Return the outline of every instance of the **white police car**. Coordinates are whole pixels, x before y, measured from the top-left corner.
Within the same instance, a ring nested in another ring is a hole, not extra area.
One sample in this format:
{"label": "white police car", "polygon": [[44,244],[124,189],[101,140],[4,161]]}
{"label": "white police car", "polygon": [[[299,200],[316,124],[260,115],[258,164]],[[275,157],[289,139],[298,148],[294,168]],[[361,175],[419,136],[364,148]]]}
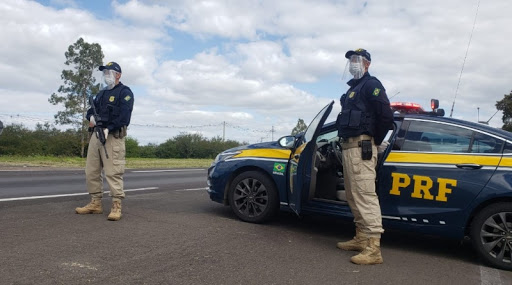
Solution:
{"label": "white police car", "polygon": [[[512,134],[488,126],[440,116],[445,113],[441,109],[426,113],[413,104],[400,103],[391,105],[397,111],[410,110],[395,115],[394,130],[390,130],[386,139],[390,145],[384,153],[380,154],[377,169],[377,187],[382,213],[384,227],[460,239],[470,237],[476,251],[483,260],[493,266],[504,269],[512,270]],[[259,223],[272,218],[279,209],[292,211],[298,214],[322,213],[350,220],[354,218],[345,199],[340,147],[335,122],[325,123],[335,101],[322,108],[304,133],[298,136],[286,136],[275,142],[261,143],[226,150],[218,155],[208,171],[208,192],[212,200],[230,206],[236,215],[244,221]],[[433,108],[437,109],[437,102],[433,101]]]}

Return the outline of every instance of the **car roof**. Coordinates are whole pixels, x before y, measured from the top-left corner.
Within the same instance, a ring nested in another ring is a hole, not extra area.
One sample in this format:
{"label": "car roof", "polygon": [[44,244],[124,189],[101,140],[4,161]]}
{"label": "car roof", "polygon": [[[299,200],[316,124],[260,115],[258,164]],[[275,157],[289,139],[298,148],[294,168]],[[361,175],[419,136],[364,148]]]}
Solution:
{"label": "car roof", "polygon": [[504,130],[492,127],[491,126],[459,119],[438,116],[426,114],[395,114],[394,116],[395,120],[403,120],[404,118],[419,119],[449,123],[468,127],[474,129],[493,134],[504,138],[505,139],[512,140],[512,133]]}
{"label": "car roof", "polygon": [[[512,133],[507,131],[482,124],[468,121],[459,119],[438,116],[426,114],[394,114],[394,121],[402,121],[407,118],[414,119],[422,119],[431,121],[435,121],[449,123],[464,126],[481,131],[495,135],[507,140],[512,140]],[[337,123],[334,121],[324,124],[323,128],[330,128],[332,127]]]}

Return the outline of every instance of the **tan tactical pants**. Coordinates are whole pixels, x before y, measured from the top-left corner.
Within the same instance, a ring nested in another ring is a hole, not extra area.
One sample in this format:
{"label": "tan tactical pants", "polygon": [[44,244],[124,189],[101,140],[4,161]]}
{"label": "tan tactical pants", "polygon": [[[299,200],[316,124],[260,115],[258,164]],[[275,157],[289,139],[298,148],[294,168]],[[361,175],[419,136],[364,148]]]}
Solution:
{"label": "tan tactical pants", "polygon": [[125,168],[125,138],[117,139],[111,134],[108,135],[105,146],[109,157],[106,159],[105,151],[101,143],[94,132],[90,139],[87,154],[86,167],[85,171],[86,175],[86,179],[87,189],[90,195],[94,198],[101,198],[103,195],[103,178],[101,174],[103,168],[106,179],[110,189],[110,195],[114,201],[123,199],[125,196],[123,189],[123,176]]}
{"label": "tan tactical pants", "polygon": [[[375,190],[376,169],[377,157],[377,149],[372,138],[364,135],[359,137],[349,138],[347,143],[343,146],[343,171],[347,201],[354,216],[354,221],[357,228],[370,237],[380,237],[383,232],[381,210],[378,197]],[[345,148],[349,145],[357,145],[357,142],[364,139],[371,139],[372,141],[372,156],[371,160],[362,160],[362,152],[361,147],[353,147]]]}

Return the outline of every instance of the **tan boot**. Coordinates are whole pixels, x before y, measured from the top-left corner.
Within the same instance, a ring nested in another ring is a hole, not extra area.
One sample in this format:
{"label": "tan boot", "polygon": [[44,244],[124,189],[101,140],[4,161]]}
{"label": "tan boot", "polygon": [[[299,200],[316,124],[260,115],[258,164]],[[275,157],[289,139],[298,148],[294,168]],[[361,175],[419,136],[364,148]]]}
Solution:
{"label": "tan boot", "polygon": [[337,243],[337,247],[343,250],[352,251],[363,251],[366,247],[367,242],[368,240],[367,236],[358,229],[356,227],[356,236],[351,240],[344,242],[339,242]]}
{"label": "tan boot", "polygon": [[103,212],[101,200],[101,198],[91,198],[91,202],[86,205],[87,206],[81,207],[77,207],[75,210],[77,214],[102,214]]}
{"label": "tan boot", "polygon": [[368,238],[368,242],[366,247],[362,252],[357,255],[352,257],[351,260],[352,263],[363,265],[379,264],[383,263],[383,259],[381,254],[380,245],[380,238]]}
{"label": "tan boot", "polygon": [[115,221],[117,221],[121,219],[121,201],[113,201],[111,211],[109,215],[108,216],[108,220]]}

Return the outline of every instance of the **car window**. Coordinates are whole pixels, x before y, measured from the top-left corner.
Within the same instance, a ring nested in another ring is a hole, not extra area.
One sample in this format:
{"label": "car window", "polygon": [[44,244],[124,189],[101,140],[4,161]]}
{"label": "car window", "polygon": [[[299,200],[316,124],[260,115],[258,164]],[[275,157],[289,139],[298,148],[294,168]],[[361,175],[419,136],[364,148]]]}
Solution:
{"label": "car window", "polygon": [[507,142],[504,148],[503,153],[512,153],[512,144]]}
{"label": "car window", "polygon": [[408,129],[406,133],[404,142],[401,150],[408,151],[433,152],[438,152],[459,153],[468,152],[473,131],[455,126],[425,121],[411,121]]}
{"label": "car window", "polygon": [[332,103],[333,105],[332,101],[331,103],[325,106],[316,116],[312,121],[304,134],[304,142],[306,143],[312,140],[313,136],[314,136],[318,126],[323,118],[324,114],[332,109]]}
{"label": "car window", "polygon": [[474,153],[502,153],[503,141],[485,134],[475,132],[473,143],[471,148],[471,152]]}
{"label": "car window", "polygon": [[337,137],[338,131],[336,130],[323,134],[319,135],[316,141],[317,142],[324,141],[331,142],[335,140],[338,140],[338,135]]}

